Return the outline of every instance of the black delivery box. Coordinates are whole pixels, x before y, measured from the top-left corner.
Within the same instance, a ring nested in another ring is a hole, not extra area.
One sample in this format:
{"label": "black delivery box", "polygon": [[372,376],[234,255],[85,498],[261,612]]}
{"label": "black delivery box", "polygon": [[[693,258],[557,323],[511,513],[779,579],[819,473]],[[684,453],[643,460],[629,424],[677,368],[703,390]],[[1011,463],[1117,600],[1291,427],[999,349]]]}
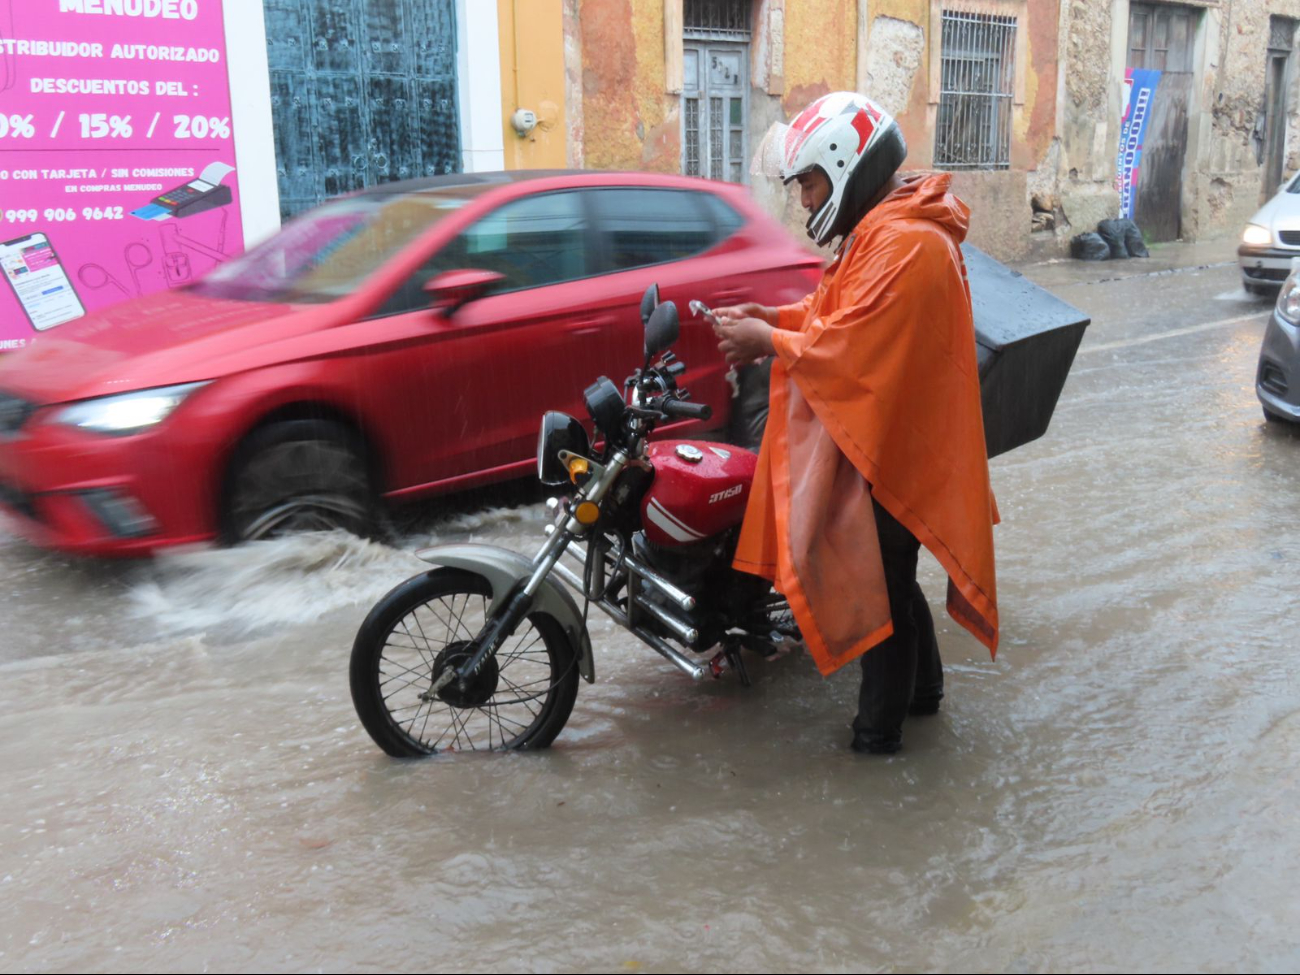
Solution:
{"label": "black delivery box", "polygon": [[990,458],[1027,443],[1045,434],[1090,317],[974,247],[962,245],[971,294],[987,451]]}
{"label": "black delivery box", "polygon": [[[971,245],[962,245],[971,295],[987,452],[990,458],[1028,443],[1045,433],[1090,318]],[[768,380],[771,364],[770,358],[760,365],[740,369],[728,440],[757,451],[768,414]]]}

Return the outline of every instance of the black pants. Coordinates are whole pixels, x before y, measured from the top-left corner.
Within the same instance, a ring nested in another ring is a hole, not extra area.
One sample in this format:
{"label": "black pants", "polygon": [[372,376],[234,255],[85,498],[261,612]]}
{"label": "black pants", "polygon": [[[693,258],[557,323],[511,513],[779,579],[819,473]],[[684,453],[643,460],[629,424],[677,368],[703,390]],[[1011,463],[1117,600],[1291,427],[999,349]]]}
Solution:
{"label": "black pants", "polygon": [[918,711],[932,709],[943,695],[943,676],[932,616],[916,577],[920,544],[903,525],[873,500],[874,511],[894,633],[861,657],[863,675],[858,712],[853,724],[856,736],[876,744],[900,741],[902,723],[914,701]]}

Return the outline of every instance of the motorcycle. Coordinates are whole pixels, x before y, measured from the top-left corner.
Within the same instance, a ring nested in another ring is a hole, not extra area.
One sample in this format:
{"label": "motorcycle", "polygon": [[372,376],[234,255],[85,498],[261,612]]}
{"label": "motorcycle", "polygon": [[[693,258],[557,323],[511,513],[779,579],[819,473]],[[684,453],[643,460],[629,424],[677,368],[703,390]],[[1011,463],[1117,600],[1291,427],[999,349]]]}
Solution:
{"label": "motorcycle", "polygon": [[418,557],[437,566],[398,585],[373,607],[357,633],[350,660],[350,688],[356,711],[371,738],[390,756],[410,757],[443,751],[545,748],[565,726],[575,704],[579,679],[594,681],[593,651],[585,619],[592,604],[695,681],[733,671],[748,685],[742,650],[769,656],[800,639],[789,605],[765,580],[730,567],[757,460],[754,453],[728,444],[689,440],[650,440],[664,421],[710,418],[710,406],[694,403],[677,383],[687,367],[669,351],[679,334],[678,309],[651,285],[641,302],[645,360],[621,388],[603,375],[583,392],[595,439],[576,418],[554,411],[543,416],[537,453],[539,479],[548,487],[572,486],[572,495],[547,501],[555,516],[545,528],[546,539],[532,559],[504,548],[481,544],[448,544],[421,550]]}

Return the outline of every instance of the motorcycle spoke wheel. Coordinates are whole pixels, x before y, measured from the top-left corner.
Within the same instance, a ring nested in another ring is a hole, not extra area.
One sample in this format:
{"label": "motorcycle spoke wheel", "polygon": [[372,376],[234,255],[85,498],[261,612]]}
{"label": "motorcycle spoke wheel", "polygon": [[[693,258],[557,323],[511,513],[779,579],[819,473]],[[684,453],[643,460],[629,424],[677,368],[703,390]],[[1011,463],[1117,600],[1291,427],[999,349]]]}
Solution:
{"label": "motorcycle spoke wheel", "polygon": [[405,757],[443,752],[508,750],[548,746],[567,720],[576,696],[578,670],[565,636],[549,617],[530,616],[463,687],[454,681],[434,692],[434,683],[447,669],[463,665],[471,655],[471,641],[484,627],[492,600],[486,581],[469,573],[438,570],[405,582],[376,606],[358,634],[352,660],[352,692],[357,711],[372,738],[389,754]]}

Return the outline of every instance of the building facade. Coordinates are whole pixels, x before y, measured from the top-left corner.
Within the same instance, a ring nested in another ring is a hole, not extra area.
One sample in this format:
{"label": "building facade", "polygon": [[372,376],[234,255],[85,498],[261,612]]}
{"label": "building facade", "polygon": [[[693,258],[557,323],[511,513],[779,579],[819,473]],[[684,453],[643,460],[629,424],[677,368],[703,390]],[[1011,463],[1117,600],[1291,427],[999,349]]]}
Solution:
{"label": "building facade", "polygon": [[971,241],[1005,260],[1063,253],[1071,236],[1129,211],[1152,240],[1235,235],[1261,200],[1300,165],[1300,0],[536,0],[225,0],[242,210],[250,241],[285,218],[333,194],[393,180],[456,171],[576,167],[680,172],[747,183],[762,203],[798,233],[805,218],[780,182],[750,170],[767,132],[828,90],[854,89],[868,93],[897,117],[910,148],[907,168],[950,170],[957,192],[973,207]]}
{"label": "building facade", "polygon": [[1126,98],[1126,78],[1141,70],[1157,73],[1136,186],[1132,187],[1135,220],[1157,239],[1205,238],[1238,233],[1253,211],[1300,165],[1300,85],[1296,52],[1299,0],[1186,0],[1176,3],[1130,0],[1071,0],[1061,12],[1062,67],[1060,152],[1054,166],[1060,205],[1072,226],[1083,227],[1119,211],[1123,187],[1117,184],[1117,151],[1134,98]]}
{"label": "building facade", "polygon": [[957,192],[973,207],[971,240],[1005,260],[1062,253],[1070,237],[1122,212],[1131,214],[1152,240],[1205,238],[1237,232],[1259,202],[1300,165],[1300,82],[1296,53],[1299,0],[778,0],[497,0],[501,32],[502,114],[505,119],[519,107],[538,106],[539,130],[524,136],[502,125],[507,166],[558,165],[682,172],[749,183],[760,200],[795,227],[803,222],[783,189],[748,165],[768,129],[827,91],[848,88],[868,92],[896,115],[910,147],[908,168],[951,170]]}

